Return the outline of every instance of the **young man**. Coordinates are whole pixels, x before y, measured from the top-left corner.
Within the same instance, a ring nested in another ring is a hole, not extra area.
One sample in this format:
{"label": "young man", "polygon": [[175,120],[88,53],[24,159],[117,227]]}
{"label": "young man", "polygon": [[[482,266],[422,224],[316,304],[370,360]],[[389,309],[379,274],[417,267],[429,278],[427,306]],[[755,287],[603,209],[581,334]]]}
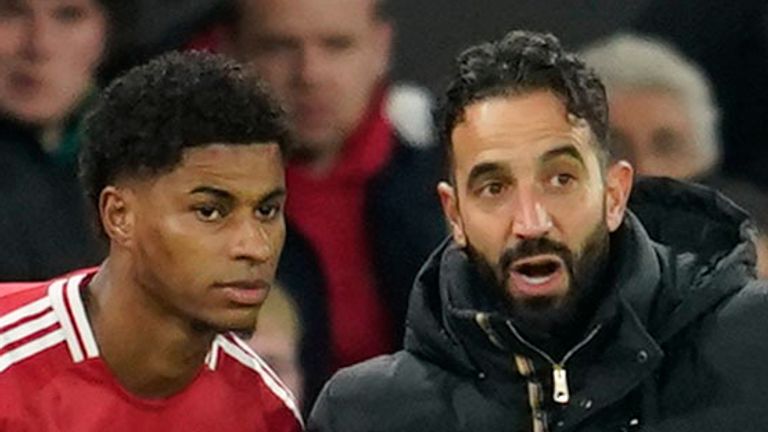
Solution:
{"label": "young man", "polygon": [[450,180],[437,187],[454,236],[434,253],[418,278],[412,296],[404,351],[339,372],[323,390],[310,418],[310,431],[533,431],[688,430],[705,431],[766,430],[768,422],[764,407],[768,399],[768,343],[763,334],[768,326],[765,284],[754,279],[755,254],[748,217],[714,192],[665,179],[636,185],[631,206],[641,218],[626,210],[634,173],[627,162],[610,160],[607,150],[608,114],[605,90],[599,79],[551,35],[517,31],[498,41],[473,47],[460,56],[443,105],[440,127],[451,163]]}
{"label": "young man", "polygon": [[101,229],[109,241],[109,255],[100,268],[77,271],[49,282],[0,285],[0,429],[46,431],[165,431],[169,430],[296,431],[302,429],[293,398],[262,360],[231,332],[253,330],[260,307],[272,284],[285,233],[282,210],[285,196],[282,159],[285,136],[281,113],[261,86],[246,76],[238,65],[219,57],[195,53],[186,55],[171,54],[128,72],[108,88],[87,121],[85,144],[81,154],[82,176],[88,196],[98,211]]}

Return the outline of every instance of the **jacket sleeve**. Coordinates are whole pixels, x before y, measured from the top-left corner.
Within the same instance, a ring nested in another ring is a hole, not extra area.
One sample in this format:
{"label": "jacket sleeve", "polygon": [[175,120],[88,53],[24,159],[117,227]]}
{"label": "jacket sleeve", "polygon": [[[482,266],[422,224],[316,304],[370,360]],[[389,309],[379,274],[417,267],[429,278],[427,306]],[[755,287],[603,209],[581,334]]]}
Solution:
{"label": "jacket sleeve", "polygon": [[308,421],[307,430],[309,432],[333,432],[337,430],[334,427],[334,409],[332,405],[332,393],[331,388],[333,380],[330,380],[324,387],[318,397],[312,410]]}

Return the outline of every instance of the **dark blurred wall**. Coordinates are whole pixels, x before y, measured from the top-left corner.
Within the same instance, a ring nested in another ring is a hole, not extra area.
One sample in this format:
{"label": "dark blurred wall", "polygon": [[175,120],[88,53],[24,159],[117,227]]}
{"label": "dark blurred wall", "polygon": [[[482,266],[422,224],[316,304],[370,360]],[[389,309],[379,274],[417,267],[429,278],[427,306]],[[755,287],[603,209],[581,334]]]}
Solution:
{"label": "dark blurred wall", "polygon": [[426,85],[434,91],[442,87],[444,74],[449,68],[455,55],[465,47],[476,42],[499,37],[508,31],[516,28],[551,31],[561,38],[567,47],[576,49],[585,42],[608,34],[621,27],[630,25],[633,20],[650,1],[647,0],[429,0],[389,0],[391,13],[397,25],[396,57],[393,74],[396,79],[413,81]]}

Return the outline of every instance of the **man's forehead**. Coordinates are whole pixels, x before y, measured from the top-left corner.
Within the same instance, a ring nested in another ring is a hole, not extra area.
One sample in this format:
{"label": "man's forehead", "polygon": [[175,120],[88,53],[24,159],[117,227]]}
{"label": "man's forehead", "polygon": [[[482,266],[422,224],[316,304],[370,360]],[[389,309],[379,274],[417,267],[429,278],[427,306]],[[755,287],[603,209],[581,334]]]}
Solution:
{"label": "man's forehead", "polygon": [[277,28],[309,29],[330,31],[353,27],[373,21],[375,17],[375,0],[240,0],[243,7],[243,18],[240,23],[247,29],[252,26],[254,20],[258,21],[265,28],[256,27],[249,30],[254,33],[268,32]]}
{"label": "man's forehead", "polygon": [[229,162],[234,159],[249,158],[265,158],[272,159],[281,155],[281,150],[277,143],[271,142],[255,142],[253,143],[213,143],[185,148],[182,152],[182,158],[181,165],[196,166],[202,166],[215,165],[224,162]]}
{"label": "man's forehead", "polygon": [[200,186],[209,186],[229,191],[233,193],[247,193],[284,185],[284,168],[280,149],[277,144],[267,143],[255,144],[215,144],[185,149],[180,162],[173,170],[155,179],[152,183],[161,187],[165,186],[185,190],[191,190]]}
{"label": "man's forehead", "polygon": [[589,124],[568,112],[564,103],[558,96],[548,90],[536,90],[518,94],[501,95],[482,99],[464,106],[462,119],[455,126],[453,133],[462,128],[493,130],[516,128],[523,130],[527,128],[544,128],[554,131],[567,131],[575,127],[584,128],[589,128]]}
{"label": "man's forehead", "polygon": [[567,144],[572,144],[582,152],[592,145],[592,134],[588,122],[566,112],[565,108],[559,101],[551,99],[547,94],[540,95],[500,97],[482,101],[469,105],[465,110],[463,119],[455,127],[452,133],[452,142],[455,154],[472,153],[496,149],[530,151],[540,147],[541,152],[548,151],[547,146]]}

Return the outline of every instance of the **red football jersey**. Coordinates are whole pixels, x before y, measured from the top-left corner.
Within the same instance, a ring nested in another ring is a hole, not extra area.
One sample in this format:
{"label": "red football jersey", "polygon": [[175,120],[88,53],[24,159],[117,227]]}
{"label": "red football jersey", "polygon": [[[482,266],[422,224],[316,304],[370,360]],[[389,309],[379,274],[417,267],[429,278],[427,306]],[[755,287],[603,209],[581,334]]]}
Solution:
{"label": "red football jersey", "polygon": [[131,394],[120,385],[101,358],[80,294],[81,289],[94,273],[93,269],[49,282],[36,284],[0,284],[0,430],[5,431],[163,431],[234,431],[293,432],[302,430],[301,417],[291,394],[266,364],[234,334],[221,334],[216,337],[197,377],[182,391],[170,397],[159,399],[147,399]]}

